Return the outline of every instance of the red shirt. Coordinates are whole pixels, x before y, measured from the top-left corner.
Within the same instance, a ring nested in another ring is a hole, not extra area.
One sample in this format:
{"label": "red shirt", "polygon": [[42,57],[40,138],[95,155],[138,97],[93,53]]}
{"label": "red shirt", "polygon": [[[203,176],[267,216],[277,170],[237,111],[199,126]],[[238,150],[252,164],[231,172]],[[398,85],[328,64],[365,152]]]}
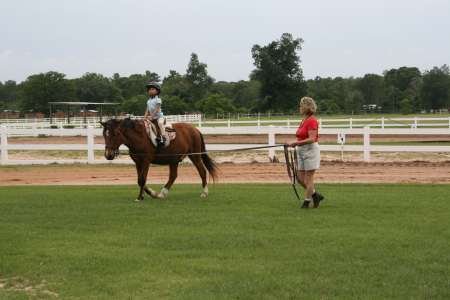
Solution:
{"label": "red shirt", "polygon": [[318,123],[317,119],[313,116],[311,116],[306,119],[306,121],[302,122],[296,132],[297,140],[300,141],[304,140],[308,138],[309,138],[309,131],[312,130],[316,130],[316,135],[315,142],[317,142],[319,138],[318,129]]}

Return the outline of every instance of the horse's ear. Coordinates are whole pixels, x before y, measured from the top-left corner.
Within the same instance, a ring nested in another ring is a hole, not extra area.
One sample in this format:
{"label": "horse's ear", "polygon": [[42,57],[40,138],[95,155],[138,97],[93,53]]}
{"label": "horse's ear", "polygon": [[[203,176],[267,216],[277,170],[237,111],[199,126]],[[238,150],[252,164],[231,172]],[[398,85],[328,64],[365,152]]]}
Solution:
{"label": "horse's ear", "polygon": [[106,122],[98,122],[104,127],[106,127]]}

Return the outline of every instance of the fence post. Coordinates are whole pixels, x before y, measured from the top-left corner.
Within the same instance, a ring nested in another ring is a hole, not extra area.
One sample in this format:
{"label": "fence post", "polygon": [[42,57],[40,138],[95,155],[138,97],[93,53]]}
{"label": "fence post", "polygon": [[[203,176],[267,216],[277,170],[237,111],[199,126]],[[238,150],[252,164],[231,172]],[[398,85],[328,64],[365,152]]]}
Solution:
{"label": "fence post", "polygon": [[1,144],[1,149],[2,161],[2,165],[6,165],[8,160],[7,143],[7,127],[5,126],[1,126],[0,130]]}
{"label": "fence post", "polygon": [[[269,146],[275,145],[275,133],[274,126],[272,125],[269,126],[268,137],[268,142]],[[275,155],[275,151],[274,148],[270,148],[269,151],[269,157],[271,160],[273,159]]]}
{"label": "fence post", "polygon": [[353,122],[352,118],[349,119],[349,124],[351,126],[349,126],[351,130],[353,127]]}
{"label": "fence post", "polygon": [[88,163],[93,163],[94,161],[94,128],[93,126],[89,126],[87,127],[88,151]]}
{"label": "fence post", "polygon": [[381,119],[382,125],[382,129],[384,129],[385,125],[385,121],[383,116]]}
{"label": "fence post", "polygon": [[364,162],[370,162],[370,126],[364,126]]}

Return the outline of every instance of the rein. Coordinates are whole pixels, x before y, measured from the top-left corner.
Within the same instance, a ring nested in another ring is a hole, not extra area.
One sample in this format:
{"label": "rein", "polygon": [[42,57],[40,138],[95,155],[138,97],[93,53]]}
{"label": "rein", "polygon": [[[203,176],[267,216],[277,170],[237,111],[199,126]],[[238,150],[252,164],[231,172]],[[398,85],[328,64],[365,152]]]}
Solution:
{"label": "rein", "polygon": [[[118,154],[122,155],[126,155],[141,156],[139,155],[146,156],[148,155],[153,156],[173,156],[188,155],[186,156],[193,155],[205,154],[214,153],[219,153],[232,152],[250,150],[260,149],[277,147],[284,146],[282,145],[274,145],[270,146],[263,146],[257,147],[243,148],[227,150],[209,151],[193,153],[175,154],[136,154],[122,153],[118,152]],[[113,146],[108,148],[113,148],[114,150]]]}

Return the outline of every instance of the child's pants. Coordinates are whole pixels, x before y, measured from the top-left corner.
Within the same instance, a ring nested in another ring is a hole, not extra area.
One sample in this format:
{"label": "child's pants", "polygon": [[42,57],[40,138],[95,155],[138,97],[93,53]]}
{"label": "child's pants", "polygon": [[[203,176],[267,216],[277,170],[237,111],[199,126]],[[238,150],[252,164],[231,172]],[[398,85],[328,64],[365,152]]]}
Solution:
{"label": "child's pants", "polygon": [[165,130],[165,118],[158,118],[157,121],[158,125],[160,129],[161,135],[164,136],[166,135]]}

